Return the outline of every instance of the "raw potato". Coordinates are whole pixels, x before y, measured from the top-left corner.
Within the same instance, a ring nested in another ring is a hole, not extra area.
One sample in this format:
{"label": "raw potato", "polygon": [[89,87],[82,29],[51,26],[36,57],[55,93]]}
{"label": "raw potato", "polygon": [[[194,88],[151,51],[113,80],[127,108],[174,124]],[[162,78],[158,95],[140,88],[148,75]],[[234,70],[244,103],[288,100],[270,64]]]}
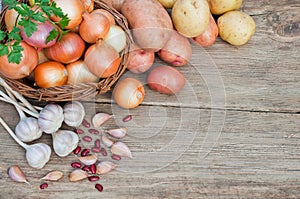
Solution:
{"label": "raw potato", "polygon": [[176,1],[177,0],[157,0],[167,9],[171,9]]}
{"label": "raw potato", "polygon": [[151,51],[147,51],[135,45],[132,45],[130,50],[128,59],[127,64],[127,69],[134,73],[138,74],[143,73],[150,69],[154,62],[155,58],[155,53]]}
{"label": "raw potato", "polygon": [[195,37],[203,33],[206,29],[209,23],[210,13],[209,6],[207,2],[207,0],[177,0],[174,5],[172,11],[172,19],[175,27],[178,32],[185,36],[190,38]]}
{"label": "raw potato", "polygon": [[176,31],[174,30],[170,39],[164,47],[157,53],[160,58],[164,61],[173,65],[174,66],[182,66],[186,64],[190,60],[192,53],[192,49],[189,40],[185,37],[180,34]]}
{"label": "raw potato", "polygon": [[195,43],[201,46],[206,47],[210,46],[215,43],[215,41],[218,35],[218,27],[212,15],[211,14],[209,24],[207,28],[202,34],[198,36],[193,38],[193,41],[195,41]]}
{"label": "raw potato", "polygon": [[136,42],[141,48],[154,51],[155,52],[162,48],[170,38],[171,34],[171,30],[173,29],[172,21],[165,8],[156,0],[125,0],[122,7],[122,13],[127,19],[132,30],[132,33]]}
{"label": "raw potato", "polygon": [[151,90],[155,90],[161,93],[166,94],[174,94],[179,92],[184,86],[186,81],[185,78],[181,72],[180,72],[176,69],[170,66],[160,66],[153,69],[149,74],[147,78],[147,83],[149,87]]}
{"label": "raw potato", "polygon": [[247,14],[240,11],[230,11],[218,18],[217,22],[219,30],[219,34],[222,39],[233,45],[239,46],[244,44],[248,42],[255,32],[256,26],[255,22],[252,17]]}
{"label": "raw potato", "polygon": [[242,3],[242,0],[208,0],[208,1],[210,8],[212,14],[219,15],[229,11],[237,10],[241,7]]}

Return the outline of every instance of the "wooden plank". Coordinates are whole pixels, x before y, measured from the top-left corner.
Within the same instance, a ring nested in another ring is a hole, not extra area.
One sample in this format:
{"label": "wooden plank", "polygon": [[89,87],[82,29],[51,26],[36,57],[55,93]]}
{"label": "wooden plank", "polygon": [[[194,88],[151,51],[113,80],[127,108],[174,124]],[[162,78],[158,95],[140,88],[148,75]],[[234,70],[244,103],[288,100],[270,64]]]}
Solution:
{"label": "wooden plank", "polygon": [[[193,45],[193,56],[191,60],[191,66],[178,68],[186,77],[188,83],[182,92],[175,96],[166,96],[153,92],[147,89],[144,105],[157,104],[175,106],[199,107],[204,108],[222,108],[240,110],[282,112],[290,112],[294,113],[300,111],[300,71],[299,60],[300,32],[299,28],[300,20],[299,14],[300,9],[300,5],[299,1],[275,1],[265,0],[263,1],[245,1],[241,10],[252,15],[257,24],[257,29],[255,34],[248,44],[238,47],[232,46],[218,39],[214,45],[208,48],[203,48]],[[110,102],[111,97],[109,94],[106,96],[100,96],[98,101],[105,102]],[[137,76],[145,84],[147,74]],[[128,72],[125,76],[136,76]],[[157,61],[157,64],[164,64],[163,62]]]}
{"label": "wooden plank", "polygon": [[[77,159],[72,155],[65,158],[60,158],[53,154],[49,163],[41,170],[30,169],[24,159],[24,153],[0,126],[0,149],[1,153],[0,170],[0,198],[62,198],[93,198],[97,197],[108,198],[228,198],[297,198],[300,193],[300,171],[299,123],[300,115],[296,114],[261,113],[251,112],[227,111],[225,123],[221,132],[210,132],[219,139],[215,140],[207,140],[208,145],[203,144],[212,119],[222,120],[223,111],[218,111],[216,118],[211,118],[213,110],[206,110],[191,108],[182,108],[158,106],[141,106],[129,112],[106,104],[86,104],[88,119],[96,112],[101,111],[116,114],[115,119],[105,124],[104,128],[110,128],[118,126],[127,126],[129,135],[122,141],[129,145],[134,157],[131,161],[125,158],[117,164],[117,170],[109,174],[101,176],[100,182],[104,187],[104,193],[99,193],[93,188],[94,183],[83,181],[75,183],[70,183],[67,176],[72,169],[69,164]],[[20,164],[32,185],[13,183],[7,176],[6,169],[13,164]],[[55,169],[62,170],[66,176],[58,182],[49,182],[49,187],[43,191],[37,186],[41,183],[38,179],[48,172]],[[16,113],[11,107],[0,102],[1,113],[12,128],[18,122]],[[202,146],[214,146],[208,155],[202,158],[201,153]],[[133,121],[122,124],[121,119],[128,114],[133,114]],[[51,137],[45,134],[40,141],[51,144]],[[102,161],[109,158],[101,157]]]}

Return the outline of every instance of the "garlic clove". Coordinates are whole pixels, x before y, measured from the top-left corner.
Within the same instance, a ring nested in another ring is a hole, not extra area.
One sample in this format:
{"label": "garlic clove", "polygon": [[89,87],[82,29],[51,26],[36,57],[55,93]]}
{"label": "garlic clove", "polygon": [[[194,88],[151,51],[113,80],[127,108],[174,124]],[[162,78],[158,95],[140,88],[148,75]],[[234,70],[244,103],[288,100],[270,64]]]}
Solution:
{"label": "garlic clove", "polygon": [[97,166],[97,174],[104,174],[108,173],[113,170],[115,169],[116,166],[117,165],[112,162],[108,161],[101,161]]}
{"label": "garlic clove", "polygon": [[112,129],[106,130],[104,131],[113,137],[116,138],[120,139],[118,138],[121,138],[125,137],[125,136],[127,132],[127,129],[125,128],[115,128],[117,129]]}
{"label": "garlic clove", "polygon": [[61,126],[64,119],[63,111],[62,107],[56,104],[48,104],[41,110],[39,116],[38,121],[39,127],[40,125],[41,130],[48,134],[50,134],[56,132]]}
{"label": "garlic clove", "polygon": [[22,120],[16,125],[15,132],[16,135],[21,141],[26,142],[30,142],[40,138],[42,135],[42,131],[39,126],[38,124],[38,120],[36,118],[30,117],[26,117],[26,118]]}
{"label": "garlic clove", "polygon": [[10,167],[9,167],[7,171],[8,174],[11,179],[17,182],[21,182],[29,184],[29,183],[25,175],[19,166],[15,165]]}
{"label": "garlic clove", "polygon": [[56,181],[57,181],[63,177],[63,172],[59,171],[51,171],[42,178],[41,179],[41,180]]}
{"label": "garlic clove", "polygon": [[105,146],[110,147],[114,144],[114,141],[110,139],[105,135],[103,133],[102,137],[102,141]]}
{"label": "garlic clove", "polygon": [[112,154],[117,155],[123,157],[127,157],[132,158],[132,155],[130,150],[126,144],[122,142],[117,142],[113,144],[111,148],[111,150]]}
{"label": "garlic clove", "polygon": [[97,154],[93,154],[91,155],[79,157],[77,156],[79,161],[83,163],[85,165],[90,165],[95,164],[98,158]]}
{"label": "garlic clove", "polygon": [[82,170],[83,169],[75,169],[77,170],[73,170],[70,175],[69,178],[70,181],[72,182],[76,182],[84,179],[88,177],[88,173],[87,172]]}
{"label": "garlic clove", "polygon": [[64,121],[68,126],[75,127],[79,127],[83,120],[85,116],[85,111],[84,107],[81,103],[77,101],[72,101],[74,102],[68,102],[68,103],[64,105],[63,109],[64,117]]}
{"label": "garlic clove", "polygon": [[29,146],[26,150],[26,158],[29,165],[34,168],[39,169],[43,168],[45,165],[50,159],[51,153],[51,149],[47,144],[41,143],[36,143],[38,144],[29,145]]}
{"label": "garlic clove", "polygon": [[92,119],[92,123],[94,127],[98,128],[99,127],[108,120],[114,116],[106,113],[98,113],[94,115]]}
{"label": "garlic clove", "polygon": [[78,145],[79,139],[78,135],[72,131],[66,130],[60,130],[52,134],[53,142],[53,147],[56,154],[61,157],[65,157],[71,153]]}

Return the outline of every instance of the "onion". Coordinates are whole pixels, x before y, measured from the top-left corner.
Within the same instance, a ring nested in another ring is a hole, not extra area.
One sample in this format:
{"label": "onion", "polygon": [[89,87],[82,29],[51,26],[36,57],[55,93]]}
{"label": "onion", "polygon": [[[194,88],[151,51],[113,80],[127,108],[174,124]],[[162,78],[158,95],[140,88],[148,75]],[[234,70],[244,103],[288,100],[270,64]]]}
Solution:
{"label": "onion", "polygon": [[107,17],[107,18],[112,26],[113,25],[115,24],[115,20],[113,15],[108,11],[104,9],[96,9],[91,13],[95,14],[94,13],[102,14]]}
{"label": "onion", "polygon": [[125,48],[126,44],[126,36],[124,31],[120,26],[116,25],[112,25],[110,28],[108,33],[104,39],[104,43],[105,42],[109,44],[113,47],[119,52],[120,52]]}
{"label": "onion", "polygon": [[[70,20],[67,26],[66,25],[66,29],[70,29],[74,28],[81,23],[82,19],[82,15],[84,11],[84,7],[82,4],[81,0],[53,0],[53,2],[55,2],[57,6],[57,7],[61,8],[64,14],[68,14],[67,15]],[[56,22],[60,21],[60,18],[55,16],[52,16],[51,19]]]}
{"label": "onion", "polygon": [[56,43],[56,44],[49,48],[44,49],[45,55],[50,59],[59,62],[67,64],[76,61],[83,55],[85,48],[85,44],[78,34],[71,32],[69,32],[61,38],[61,40]]}
{"label": "onion", "polygon": [[[17,25],[16,21],[18,17],[18,12],[16,10],[12,9],[11,10],[7,10],[4,17],[6,27],[9,32],[11,32],[14,26],[19,27],[19,25]],[[20,17],[19,17],[18,21],[22,18]]]}
{"label": "onion", "polygon": [[24,41],[30,45],[39,48],[46,48],[54,45],[56,42],[58,36],[54,39],[47,43],[46,40],[49,35],[49,34],[54,28],[52,24],[50,22],[46,21],[44,22],[37,22],[37,29],[29,38],[26,34],[23,27],[21,29],[21,35]]}
{"label": "onion", "polygon": [[113,93],[114,99],[119,106],[126,109],[130,108],[134,108],[141,104],[144,98],[145,94],[145,90],[141,82],[136,79],[132,78],[126,78],[121,80],[120,80],[115,87],[114,86]]}
{"label": "onion", "polygon": [[52,61],[48,61],[50,62],[45,62],[41,64],[38,65],[35,69],[34,73],[34,77],[36,85],[42,88],[47,88],[52,87],[66,85],[68,76],[66,68],[61,63]]}
{"label": "onion", "polygon": [[101,78],[105,78],[110,76],[117,72],[119,66],[121,61],[119,54],[113,47],[108,44],[99,42],[97,42],[97,43],[89,47],[85,54],[85,56],[84,60],[89,70],[95,75]]}
{"label": "onion", "polygon": [[11,79],[20,79],[30,75],[30,74],[38,64],[38,55],[36,50],[32,47],[23,41],[21,41],[20,44],[23,48],[23,51],[21,52],[22,56],[21,60],[19,64],[9,63],[8,60],[7,55],[4,55],[0,57],[0,73],[7,77]]}
{"label": "onion", "polygon": [[81,0],[81,1],[83,4],[86,11],[91,12],[94,10],[94,0]]}
{"label": "onion", "polygon": [[72,63],[66,66],[66,68],[68,72],[68,79],[67,84],[72,85],[79,83],[96,82],[100,81],[99,80],[99,77],[96,76],[89,71],[84,61],[83,60],[79,60],[77,61]]}
{"label": "onion", "polygon": [[84,19],[80,25],[79,29],[79,33],[83,40],[89,43],[95,43],[97,40],[105,37],[109,31],[110,27],[110,23],[108,19],[105,15],[96,13],[91,13],[91,14],[86,12],[86,13],[82,14]]}

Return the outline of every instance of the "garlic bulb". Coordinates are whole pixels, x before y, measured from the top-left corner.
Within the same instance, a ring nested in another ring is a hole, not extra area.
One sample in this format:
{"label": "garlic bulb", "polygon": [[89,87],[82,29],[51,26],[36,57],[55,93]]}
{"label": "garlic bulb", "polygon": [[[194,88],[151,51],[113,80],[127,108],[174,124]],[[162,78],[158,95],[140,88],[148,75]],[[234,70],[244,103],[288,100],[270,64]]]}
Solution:
{"label": "garlic bulb", "polygon": [[42,131],[39,126],[38,123],[37,119],[32,117],[26,117],[20,121],[16,126],[15,131],[16,136],[22,141],[25,142],[30,142],[35,140],[41,137],[42,135]]}
{"label": "garlic bulb", "polygon": [[64,117],[64,121],[68,126],[75,127],[79,127],[82,122],[85,116],[85,111],[84,107],[81,103],[77,101],[72,101],[74,102],[68,102],[68,103],[64,105],[63,109]]}
{"label": "garlic bulb", "polygon": [[64,119],[63,111],[62,107],[56,104],[48,104],[41,110],[39,115],[38,122],[39,125],[42,130],[43,131],[48,134],[50,134],[56,132],[61,126]]}
{"label": "garlic bulb", "polygon": [[53,147],[56,154],[61,157],[64,157],[68,155],[78,146],[79,138],[77,134],[72,131],[66,130],[60,130],[52,134],[53,142]]}
{"label": "garlic bulb", "polygon": [[28,145],[28,147],[26,149],[26,158],[28,162],[29,165],[34,168],[39,169],[43,168],[45,164],[49,161],[51,153],[51,149],[47,144],[41,143],[36,143],[38,144]]}

